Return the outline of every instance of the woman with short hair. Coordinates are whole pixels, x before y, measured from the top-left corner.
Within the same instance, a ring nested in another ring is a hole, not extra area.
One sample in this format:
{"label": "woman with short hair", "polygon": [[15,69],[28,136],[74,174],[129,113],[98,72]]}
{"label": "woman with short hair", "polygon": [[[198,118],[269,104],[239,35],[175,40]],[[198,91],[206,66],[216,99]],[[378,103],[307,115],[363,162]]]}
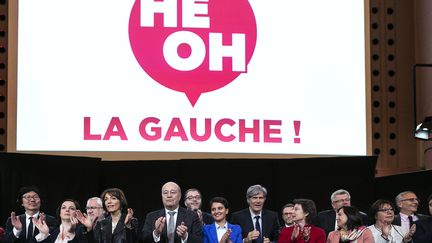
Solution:
{"label": "woman with short hair", "polygon": [[350,206],[343,206],[337,210],[336,221],[338,229],[329,233],[327,243],[337,243],[341,242],[358,243],[374,243],[374,239],[371,231],[363,224],[361,215],[358,209],[354,207]]}
{"label": "woman with short hair", "polygon": [[294,205],[294,217],[293,215],[294,226],[288,227],[283,228],[280,234],[279,238],[278,243],[301,243],[305,242],[312,243],[326,243],[326,238],[325,231],[311,224],[317,213],[315,204],[312,200],[308,199],[296,199],[293,201]]}

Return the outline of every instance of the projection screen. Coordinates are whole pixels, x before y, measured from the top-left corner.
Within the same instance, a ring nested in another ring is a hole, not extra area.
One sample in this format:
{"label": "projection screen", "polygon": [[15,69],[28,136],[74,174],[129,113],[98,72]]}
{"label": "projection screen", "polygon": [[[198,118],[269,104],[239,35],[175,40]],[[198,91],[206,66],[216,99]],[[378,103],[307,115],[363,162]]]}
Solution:
{"label": "projection screen", "polygon": [[280,157],[369,155],[369,145],[367,59],[365,1],[327,0],[270,0],[121,0],[20,0],[10,2],[10,58],[9,77],[17,82],[10,93],[16,93],[16,102],[9,102],[17,114],[9,124],[15,135],[9,139],[13,151],[62,154],[95,154],[109,159],[109,154],[133,154],[137,155],[174,153],[186,157],[200,156],[205,157]]}

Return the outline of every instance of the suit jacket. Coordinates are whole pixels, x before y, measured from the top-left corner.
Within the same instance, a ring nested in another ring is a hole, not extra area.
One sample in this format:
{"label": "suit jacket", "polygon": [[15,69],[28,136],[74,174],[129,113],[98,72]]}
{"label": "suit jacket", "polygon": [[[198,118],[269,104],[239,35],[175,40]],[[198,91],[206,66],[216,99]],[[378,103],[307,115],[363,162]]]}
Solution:
{"label": "suit jacket", "polygon": [[[75,237],[71,240],[67,242],[71,243],[89,243],[87,239],[87,232],[86,227],[80,224],[76,226],[75,233]],[[62,226],[58,226],[48,232],[51,234],[45,239],[39,243],[54,243],[56,240],[60,232],[60,227]]]}
{"label": "suit jacket", "polygon": [[[17,239],[14,234],[13,231],[13,225],[12,225],[10,217],[7,220],[5,225],[6,229],[5,230],[5,234],[1,240],[2,243],[25,243],[26,241],[27,230],[26,223],[26,216],[25,214],[21,214],[20,216],[19,214],[19,220],[20,220],[23,227]],[[50,228],[50,232],[59,225],[58,221],[53,217],[49,215],[45,215],[45,221],[49,228]],[[39,232],[39,231],[36,226],[34,228],[33,239]],[[35,238],[33,242],[37,242]]]}
{"label": "suit jacket", "polygon": [[[280,224],[279,226],[278,214],[274,211],[263,209],[261,214],[262,218],[261,217],[262,225],[261,224],[262,232],[262,236],[270,239],[271,242],[275,242],[278,240],[279,232]],[[246,238],[248,233],[254,230],[254,223],[252,220],[252,216],[249,208],[247,208],[233,213],[231,219],[231,223],[234,224],[240,225],[242,232],[243,238]]]}
{"label": "suit jacket", "polygon": [[109,214],[105,219],[98,221],[96,225],[93,230],[94,239],[96,243],[138,243],[138,221],[135,217],[131,219],[130,227],[127,227],[124,223],[125,218],[127,214],[122,214],[113,232],[112,229],[112,218]]}
{"label": "suit jacket", "polygon": [[212,215],[206,212],[202,212],[202,215],[203,223],[207,225],[208,224],[212,224],[214,223],[214,219],[213,219]]}
{"label": "suit jacket", "polygon": [[[319,212],[315,220],[314,224],[318,227],[322,228],[325,232],[327,236],[330,232],[335,230],[336,218],[336,211],[333,209],[329,210],[327,210]],[[360,213],[362,217],[363,225],[368,225],[368,217],[365,213],[361,212]]]}
{"label": "suit jacket", "polygon": [[[209,224],[204,226],[203,229],[203,243],[218,243],[217,231],[216,230],[216,226],[213,222],[213,224]],[[234,243],[242,243],[242,233],[241,228],[239,225],[235,225],[231,224],[228,223],[228,229],[231,229],[230,240]]]}
{"label": "suit jacket", "polygon": [[[188,236],[187,243],[202,243],[202,224],[198,217],[197,213],[187,209],[179,207],[178,212],[176,223],[175,227],[179,226],[182,222],[187,226],[188,230]],[[153,232],[155,228],[155,221],[160,217],[165,217],[166,215],[165,209],[159,209],[161,210],[154,211],[147,214],[143,228],[140,237],[141,241],[145,243],[155,243],[153,236]],[[166,220],[165,225],[161,234],[159,243],[168,243],[167,228],[168,220]],[[181,243],[180,237],[175,233],[174,243]]]}
{"label": "suit jacket", "polygon": [[[305,241],[302,234],[301,232],[293,242],[291,239],[294,227],[286,227],[282,229],[278,242],[279,243],[302,243],[307,242]],[[310,237],[308,241],[307,241],[309,243],[325,243],[326,241],[326,236],[324,230],[320,228],[316,227],[312,225],[306,225],[304,226],[309,226],[311,227],[310,232]]]}
{"label": "suit jacket", "polygon": [[[396,213],[398,214],[395,214],[394,219],[392,223],[392,224],[396,225],[401,226],[401,220],[400,213]],[[429,217],[429,216],[421,214],[415,214],[418,218],[418,220],[424,219]]]}
{"label": "suit jacket", "polygon": [[419,220],[415,222],[416,226],[416,230],[413,237],[413,242],[418,243],[431,243],[432,241],[432,217],[428,217]]}

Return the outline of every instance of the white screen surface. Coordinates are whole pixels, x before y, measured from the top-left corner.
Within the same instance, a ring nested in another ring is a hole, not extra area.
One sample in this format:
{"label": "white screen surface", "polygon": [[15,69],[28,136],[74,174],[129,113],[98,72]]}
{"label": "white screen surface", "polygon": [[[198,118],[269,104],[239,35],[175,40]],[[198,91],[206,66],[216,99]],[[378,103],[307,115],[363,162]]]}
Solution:
{"label": "white screen surface", "polygon": [[[193,104],[190,93],[178,91],[174,86],[166,87],[142,67],[131,44],[129,24],[135,1],[87,0],[62,1],[54,0],[19,0],[17,99],[17,151],[125,151],[247,153],[333,155],[366,155],[366,134],[364,1],[320,0],[300,1],[283,0],[269,1],[249,0],[256,25],[256,42],[245,69],[235,79],[223,86],[208,92],[195,83],[202,92]],[[177,13],[188,14],[178,6],[190,6],[189,12],[198,12],[191,23],[199,23],[215,12],[211,0],[198,2],[185,0],[177,6]],[[172,33],[197,33],[206,27],[185,27]],[[194,63],[186,58],[178,58],[178,68],[185,63]],[[219,33],[211,26],[217,21],[209,17],[210,33]],[[211,51],[208,43],[204,43],[206,60]],[[177,25],[186,24],[187,19],[177,19]],[[218,72],[214,67],[204,79]],[[154,72],[164,74],[166,70],[160,65],[161,69]],[[191,77],[203,77],[190,70]],[[192,53],[198,55],[201,51],[192,48]],[[146,46],[146,39],[141,39],[139,43]],[[224,40],[224,45],[229,46],[233,42]],[[222,68],[231,67],[229,60]],[[349,137],[340,131],[350,131]],[[202,83],[213,82],[211,77]],[[188,39],[186,34],[178,40]],[[212,66],[204,61],[202,65]],[[138,1],[143,5],[148,1]],[[226,9],[234,7],[227,4]],[[144,58],[152,59],[150,54]],[[244,35],[247,41],[250,35]],[[159,48],[155,52],[164,52]]]}

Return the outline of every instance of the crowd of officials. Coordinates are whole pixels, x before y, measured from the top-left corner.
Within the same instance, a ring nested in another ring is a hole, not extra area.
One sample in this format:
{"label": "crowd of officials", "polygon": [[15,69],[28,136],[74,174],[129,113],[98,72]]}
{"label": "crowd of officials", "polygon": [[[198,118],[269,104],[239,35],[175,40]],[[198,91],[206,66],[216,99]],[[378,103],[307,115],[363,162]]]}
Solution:
{"label": "crowd of officials", "polygon": [[[142,229],[139,228],[138,220],[131,209],[122,190],[117,188],[106,189],[99,197],[88,198],[85,209],[81,209],[79,203],[73,199],[65,199],[59,204],[55,217],[40,211],[41,201],[39,190],[35,186],[24,187],[19,190],[17,201],[24,208],[24,213],[19,215],[13,211],[0,232],[1,243],[176,243],[288,243],[294,242],[327,243],[351,242],[360,243],[382,242],[396,243],[401,242],[432,243],[432,217],[416,213],[419,201],[415,193],[411,191],[404,191],[397,195],[394,201],[379,199],[372,204],[368,215],[351,206],[351,196],[348,191],[341,189],[334,192],[330,197],[332,209],[317,213],[315,203],[309,199],[296,199],[291,203],[284,205],[281,212],[283,220],[280,222],[279,213],[264,208],[268,190],[260,185],[250,186],[246,192],[248,208],[229,214],[229,203],[224,197],[215,197],[210,200],[210,213],[201,211],[202,196],[199,190],[194,188],[188,190],[183,194],[185,208],[180,206],[182,196],[181,187],[174,182],[167,182],[161,187],[162,208],[147,214]],[[432,196],[427,201],[432,216]]]}

